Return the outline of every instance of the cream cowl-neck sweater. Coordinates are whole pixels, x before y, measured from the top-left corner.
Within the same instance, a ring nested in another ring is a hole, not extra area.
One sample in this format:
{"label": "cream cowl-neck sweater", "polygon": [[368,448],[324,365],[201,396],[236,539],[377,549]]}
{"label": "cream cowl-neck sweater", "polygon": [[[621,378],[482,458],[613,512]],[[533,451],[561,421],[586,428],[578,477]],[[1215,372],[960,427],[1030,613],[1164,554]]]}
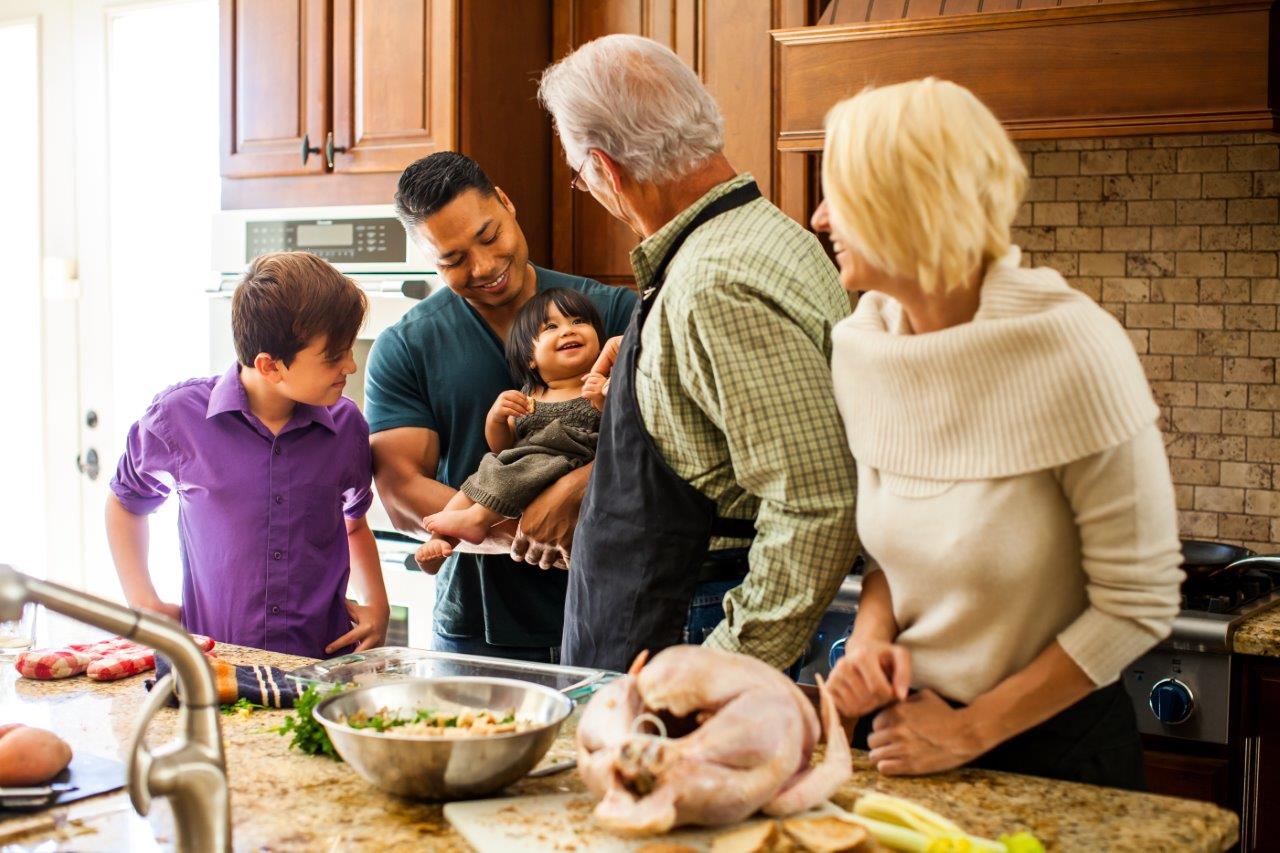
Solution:
{"label": "cream cowl-neck sweater", "polygon": [[988,269],[982,284],[979,309],[971,322],[928,334],[912,334],[900,303],[880,293],[868,293],[833,333],[833,376],[836,396],[858,470],[857,524],[865,550],[888,581],[901,644],[912,654],[913,684],[966,704],[1026,666],[1054,640],[1099,687],[1116,680],[1124,667],[1170,632],[1182,576],[1173,489],[1152,395],[1132,345],[1117,321],[1051,269],[1021,269],[1017,247]]}

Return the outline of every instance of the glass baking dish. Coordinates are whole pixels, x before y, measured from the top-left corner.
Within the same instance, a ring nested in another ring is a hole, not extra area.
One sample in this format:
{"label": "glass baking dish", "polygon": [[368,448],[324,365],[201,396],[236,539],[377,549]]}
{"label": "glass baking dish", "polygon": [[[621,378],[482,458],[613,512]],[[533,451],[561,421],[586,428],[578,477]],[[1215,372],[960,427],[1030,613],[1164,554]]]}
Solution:
{"label": "glass baking dish", "polygon": [[594,692],[621,675],[610,671],[416,649],[405,647],[383,647],[346,655],[292,670],[285,675],[296,682],[299,690],[310,684],[353,684],[359,686],[403,679],[454,676],[481,676],[507,678],[537,683],[558,690],[578,703],[585,702]]}

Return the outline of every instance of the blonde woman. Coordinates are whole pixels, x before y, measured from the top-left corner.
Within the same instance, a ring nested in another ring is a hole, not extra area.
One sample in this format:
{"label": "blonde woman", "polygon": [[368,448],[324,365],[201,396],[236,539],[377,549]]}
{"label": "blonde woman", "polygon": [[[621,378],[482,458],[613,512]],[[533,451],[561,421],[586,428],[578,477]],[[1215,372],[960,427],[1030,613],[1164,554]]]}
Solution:
{"label": "blonde woman", "polygon": [[833,380],[858,474],[857,520],[864,547],[873,561],[848,649],[829,680],[844,714],[862,719],[873,764],[885,774],[925,774],[968,764],[1128,788],[1144,787],[1141,748],[1131,703],[1118,681],[1124,667],[1168,633],[1177,610],[1181,573],[1173,491],[1153,400],[1135,352],[1120,324],[1051,269],[1023,267],[1009,232],[1027,181],[1021,157],[994,116],[970,91],[949,82],[927,79],[864,91],[830,110],[822,179],[826,200],[813,217],[814,228],[830,233],[843,284],[849,292],[864,291],[855,312],[834,330]]}

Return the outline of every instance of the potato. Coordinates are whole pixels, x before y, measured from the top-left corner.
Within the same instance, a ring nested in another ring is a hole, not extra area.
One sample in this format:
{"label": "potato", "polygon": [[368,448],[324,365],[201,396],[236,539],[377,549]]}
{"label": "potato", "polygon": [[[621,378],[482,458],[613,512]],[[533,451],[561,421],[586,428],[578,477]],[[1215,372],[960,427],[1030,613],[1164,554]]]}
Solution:
{"label": "potato", "polygon": [[72,751],[68,744],[51,732],[41,729],[20,725],[0,730],[0,787],[20,787],[41,784],[50,780],[67,767],[72,757]]}

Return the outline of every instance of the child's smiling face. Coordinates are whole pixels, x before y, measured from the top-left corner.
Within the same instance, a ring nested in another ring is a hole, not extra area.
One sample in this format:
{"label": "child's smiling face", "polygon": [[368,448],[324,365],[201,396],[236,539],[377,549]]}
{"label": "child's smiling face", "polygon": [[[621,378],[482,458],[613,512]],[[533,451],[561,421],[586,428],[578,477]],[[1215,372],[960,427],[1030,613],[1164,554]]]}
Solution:
{"label": "child's smiling face", "polygon": [[584,318],[564,316],[556,305],[552,303],[534,341],[532,367],[536,368],[544,381],[551,382],[581,376],[590,371],[600,352],[600,342],[595,329],[590,321]]}

